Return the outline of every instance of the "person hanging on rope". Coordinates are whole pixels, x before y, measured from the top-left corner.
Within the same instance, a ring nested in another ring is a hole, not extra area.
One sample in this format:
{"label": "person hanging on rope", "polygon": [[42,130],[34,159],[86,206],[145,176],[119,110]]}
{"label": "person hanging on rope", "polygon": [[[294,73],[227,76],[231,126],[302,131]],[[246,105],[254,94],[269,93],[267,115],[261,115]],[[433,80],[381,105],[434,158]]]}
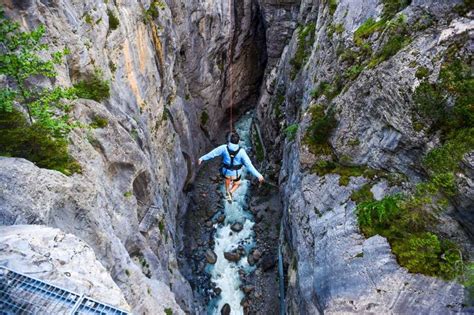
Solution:
{"label": "person hanging on rope", "polygon": [[242,167],[244,166],[249,170],[251,174],[258,178],[260,183],[264,182],[264,177],[256,170],[251,161],[244,148],[239,146],[240,136],[235,132],[231,132],[227,138],[227,144],[224,144],[216,148],[198,159],[198,166],[203,162],[214,158],[220,156],[222,157],[222,164],[220,171],[225,180],[226,196],[229,203],[231,203],[233,194],[238,188],[240,184]]}

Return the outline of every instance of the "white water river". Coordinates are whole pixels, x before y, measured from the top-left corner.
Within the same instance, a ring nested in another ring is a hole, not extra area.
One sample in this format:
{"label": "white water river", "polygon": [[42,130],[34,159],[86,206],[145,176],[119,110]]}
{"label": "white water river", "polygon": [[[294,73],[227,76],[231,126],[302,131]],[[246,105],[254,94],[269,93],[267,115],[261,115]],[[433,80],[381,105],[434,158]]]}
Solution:
{"label": "white water river", "polygon": [[[214,251],[217,255],[217,261],[215,265],[209,265],[207,270],[211,275],[211,281],[215,283],[222,291],[220,296],[210,301],[208,309],[208,314],[220,314],[220,311],[226,303],[230,305],[232,315],[243,314],[243,308],[240,304],[245,294],[238,288],[241,284],[239,273],[239,269],[243,269],[247,272],[252,271],[254,267],[249,265],[246,257],[241,258],[237,263],[228,261],[224,256],[224,252],[229,252],[241,245],[245,248],[247,253],[255,246],[253,227],[254,225],[252,214],[247,211],[248,192],[250,187],[249,176],[244,169],[240,187],[234,194],[234,200],[232,204],[222,199],[224,206],[224,213],[226,217],[224,223],[215,225],[216,231],[214,239],[215,240]],[[251,146],[250,134],[250,130],[252,119],[251,113],[247,113],[237,122],[235,127],[241,138],[241,147],[245,148],[248,152]],[[236,222],[243,223],[243,230],[237,233],[231,230],[231,225]],[[225,193],[225,188],[222,184],[221,190]]]}

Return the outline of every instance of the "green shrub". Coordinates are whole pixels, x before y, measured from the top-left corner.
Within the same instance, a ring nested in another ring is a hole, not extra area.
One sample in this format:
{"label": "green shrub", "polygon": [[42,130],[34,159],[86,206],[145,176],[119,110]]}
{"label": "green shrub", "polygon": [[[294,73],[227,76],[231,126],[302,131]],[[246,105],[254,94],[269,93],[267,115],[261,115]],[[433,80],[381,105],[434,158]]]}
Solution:
{"label": "green shrub", "polygon": [[311,124],[308,128],[305,135],[304,140],[305,144],[307,144],[312,152],[316,154],[330,154],[331,150],[328,142],[331,134],[334,129],[337,125],[337,121],[334,113],[332,110],[328,110],[326,114],[324,108],[324,107],[320,105],[312,106],[309,111],[312,119]]}
{"label": "green shrub", "polygon": [[36,164],[38,167],[51,169],[59,171],[66,175],[81,172],[81,166],[68,154],[68,144],[65,139],[52,137],[47,129],[37,123],[29,125],[22,113],[14,109],[10,112],[0,110],[0,156],[25,158]]}
{"label": "green shrub", "polygon": [[92,25],[94,22],[90,14],[87,13],[84,18],[85,22],[90,25]]}
{"label": "green shrub", "polygon": [[294,57],[290,60],[290,64],[292,68],[290,75],[291,79],[293,80],[301,69],[303,68],[307,61],[308,57],[308,52],[314,42],[315,38],[315,34],[316,24],[314,23],[310,23],[303,27],[300,26],[297,31],[298,32],[297,41],[297,48]]}
{"label": "green shrub", "polygon": [[158,222],[158,227],[160,231],[160,233],[162,236],[165,232],[165,227],[163,219]]}
{"label": "green shrub", "polygon": [[373,33],[381,31],[386,25],[386,20],[382,19],[378,21],[376,21],[372,18],[368,18],[354,33],[354,42],[357,46],[361,46],[364,42],[364,40],[367,40]]}
{"label": "green shrub", "polygon": [[407,7],[407,6],[411,4],[412,0],[382,0],[384,7],[382,13],[382,17],[388,19],[392,18],[394,16],[400,11]]}
{"label": "green shrub", "polygon": [[388,196],[380,201],[369,201],[358,204],[357,209],[358,224],[366,237],[378,234],[387,238],[400,265],[415,273],[421,273],[432,276],[437,276],[449,280],[453,279],[462,274],[462,263],[459,248],[452,242],[440,239],[437,235],[430,231],[431,226],[435,225],[436,221],[431,213],[427,212],[424,207],[428,201],[421,189],[413,196]]}
{"label": "green shrub", "polygon": [[129,198],[133,196],[133,192],[132,191],[128,191],[123,194],[125,198]]}
{"label": "green shrub", "polygon": [[331,16],[335,13],[336,10],[338,5],[337,0],[329,0],[329,12]]}
{"label": "green shrub", "polygon": [[358,190],[354,191],[349,198],[357,204],[359,204],[363,202],[368,202],[374,199],[373,193],[371,191],[372,185],[368,183],[367,183]]}
{"label": "green shrub", "polygon": [[101,128],[105,128],[108,124],[108,119],[104,117],[96,115],[95,114],[92,118],[92,123],[91,121],[90,127],[94,129]]}
{"label": "green shrub", "polygon": [[173,315],[173,312],[171,308],[165,308],[165,310],[164,311],[166,315]]}
{"label": "green shrub", "polygon": [[201,114],[200,119],[201,126],[205,126],[207,123],[209,119],[209,115],[208,115],[207,111],[203,111]]}
{"label": "green shrub", "polygon": [[364,69],[365,67],[361,65],[354,65],[347,69],[344,74],[344,77],[349,80],[355,80]]}
{"label": "green shrub", "polygon": [[110,83],[102,78],[102,74],[100,70],[96,70],[93,74],[89,75],[87,78],[80,81],[74,85],[75,93],[79,98],[95,100],[95,101],[100,102],[109,98],[110,96]]}
{"label": "green shrub", "polygon": [[107,12],[109,24],[109,29],[112,30],[116,30],[120,24],[120,22],[116,15],[109,9],[108,8]]}
{"label": "green shrub", "polygon": [[321,82],[311,93],[311,96],[315,99],[316,99],[323,95],[327,97],[329,101],[330,100],[331,100],[338,95],[341,91],[343,87],[343,84],[342,79],[340,76],[336,76],[333,82],[329,83],[325,81]]}
{"label": "green shrub", "polygon": [[288,126],[287,127],[284,131],[289,140],[292,141],[295,139],[298,129],[298,124],[292,124]]}
{"label": "green shrub", "polygon": [[382,176],[383,174],[379,171],[363,166],[352,166],[344,165],[340,163],[333,161],[327,161],[323,160],[316,163],[312,167],[311,171],[319,176],[323,176],[329,174],[336,174],[340,175],[339,184],[342,186],[346,186],[350,181],[350,177],[364,176],[369,179],[373,179],[377,176]]}
{"label": "green shrub", "polygon": [[422,117],[431,122],[433,130],[441,130],[446,137],[451,131],[466,128],[470,128],[474,127],[474,112],[473,108],[474,100],[474,80],[470,65],[471,59],[462,60],[458,58],[447,56],[445,63],[443,63],[437,83],[422,82],[417,88],[413,96],[417,111]]}
{"label": "green shrub", "polygon": [[429,76],[429,69],[425,67],[419,67],[416,72],[415,75],[416,78],[419,79],[423,79]]}

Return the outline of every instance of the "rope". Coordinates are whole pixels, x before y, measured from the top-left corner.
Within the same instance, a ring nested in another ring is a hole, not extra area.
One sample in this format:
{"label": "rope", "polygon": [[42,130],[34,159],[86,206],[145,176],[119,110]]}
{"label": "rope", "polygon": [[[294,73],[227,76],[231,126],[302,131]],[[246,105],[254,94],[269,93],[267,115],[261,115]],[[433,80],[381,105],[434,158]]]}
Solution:
{"label": "rope", "polygon": [[229,0],[229,5],[230,27],[230,39],[228,51],[229,61],[229,77],[230,99],[230,132],[234,131],[233,130],[233,82],[232,73],[233,51],[233,42],[234,36],[233,29],[233,18],[234,16],[232,6],[233,0]]}

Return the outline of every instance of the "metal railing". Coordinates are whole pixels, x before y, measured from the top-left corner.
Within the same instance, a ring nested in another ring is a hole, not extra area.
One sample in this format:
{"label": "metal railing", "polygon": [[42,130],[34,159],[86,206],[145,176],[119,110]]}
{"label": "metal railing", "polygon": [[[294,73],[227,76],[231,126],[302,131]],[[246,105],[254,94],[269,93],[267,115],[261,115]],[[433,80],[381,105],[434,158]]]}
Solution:
{"label": "metal railing", "polygon": [[78,314],[129,315],[130,313],[107,304],[95,300],[91,298],[47,283],[41,280],[30,277],[0,265],[0,315],[27,314],[67,314],[74,315]]}

